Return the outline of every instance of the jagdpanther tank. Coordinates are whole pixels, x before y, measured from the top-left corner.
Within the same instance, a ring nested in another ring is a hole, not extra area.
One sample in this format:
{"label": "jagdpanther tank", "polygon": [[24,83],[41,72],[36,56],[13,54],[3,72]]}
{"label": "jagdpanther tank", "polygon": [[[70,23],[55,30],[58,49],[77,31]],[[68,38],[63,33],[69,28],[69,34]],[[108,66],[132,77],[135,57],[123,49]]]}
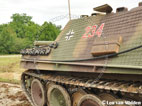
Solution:
{"label": "jagdpanther tank", "polygon": [[78,19],[70,20],[55,41],[34,41],[34,48],[28,48],[21,51],[22,56],[21,61],[21,66],[27,70],[23,73],[21,77],[22,87],[25,94],[33,106],[141,106],[142,104],[142,3],[139,3],[139,6],[130,10],[124,7],[117,8],[116,13],[112,13],[112,7],[106,4],[105,5],[94,8],[95,13],[92,13],[91,16],[83,15]]}

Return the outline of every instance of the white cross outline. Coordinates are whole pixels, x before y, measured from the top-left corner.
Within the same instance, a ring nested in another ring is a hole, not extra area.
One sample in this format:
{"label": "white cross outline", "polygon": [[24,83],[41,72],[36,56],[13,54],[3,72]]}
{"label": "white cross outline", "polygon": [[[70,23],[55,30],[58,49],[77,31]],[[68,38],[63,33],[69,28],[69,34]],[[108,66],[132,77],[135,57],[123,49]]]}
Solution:
{"label": "white cross outline", "polygon": [[65,36],[66,40],[70,40],[70,38],[74,36],[74,32],[73,29],[71,30],[67,33],[66,34],[66,38]]}

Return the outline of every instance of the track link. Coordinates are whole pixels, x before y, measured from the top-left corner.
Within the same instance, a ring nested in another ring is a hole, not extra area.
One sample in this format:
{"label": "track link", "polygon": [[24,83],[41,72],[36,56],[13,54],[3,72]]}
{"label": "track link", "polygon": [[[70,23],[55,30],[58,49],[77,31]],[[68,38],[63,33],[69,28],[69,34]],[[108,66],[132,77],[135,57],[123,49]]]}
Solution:
{"label": "track link", "polygon": [[137,95],[141,97],[142,95],[142,82],[123,81],[109,80],[97,80],[85,78],[71,77],[66,76],[62,75],[49,74],[43,75],[45,74],[37,74],[33,72],[28,71],[24,72],[23,73],[21,79],[22,77],[22,88],[24,91],[29,101],[34,106],[31,97],[29,88],[27,88],[26,83],[26,76],[27,78],[29,77],[36,78],[44,82],[44,83],[51,82],[60,83],[58,84],[73,86],[79,87],[92,88],[96,89],[109,91],[120,92],[123,94],[127,93],[133,95]]}

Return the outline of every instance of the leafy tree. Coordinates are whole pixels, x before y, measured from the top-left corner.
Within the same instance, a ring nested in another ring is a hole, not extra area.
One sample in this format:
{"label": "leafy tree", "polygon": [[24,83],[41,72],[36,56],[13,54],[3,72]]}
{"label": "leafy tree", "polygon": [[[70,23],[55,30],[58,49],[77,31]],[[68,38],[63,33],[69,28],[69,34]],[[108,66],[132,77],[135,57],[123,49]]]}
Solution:
{"label": "leafy tree", "polygon": [[17,14],[13,14],[12,18],[11,16],[12,22],[14,22],[20,24],[26,24],[31,21],[32,17],[31,16],[27,16],[24,12],[24,14],[20,14],[16,13]]}
{"label": "leafy tree", "polygon": [[25,14],[21,14],[15,13],[17,14],[13,14],[12,18],[11,16],[12,21],[9,23],[8,24],[4,24],[0,25],[0,54],[12,54],[19,53],[21,49],[23,49],[32,45],[33,45],[33,41],[36,40],[37,36],[39,39],[37,40],[46,40],[50,41],[51,40],[55,40],[58,35],[60,32],[61,26],[57,26],[53,24],[50,22],[43,22],[45,23],[41,26],[37,24],[36,24],[32,21],[32,17]]}
{"label": "leafy tree", "polygon": [[13,14],[12,18],[11,16],[12,22],[11,21],[10,25],[15,31],[17,35],[17,37],[24,38],[25,38],[26,29],[26,25],[27,27],[28,25],[31,21],[32,17],[30,16],[25,15],[27,14],[21,14],[15,13],[17,14]]}
{"label": "leafy tree", "polygon": [[35,22],[29,22],[27,26],[25,26],[25,31],[26,29],[25,36],[27,38],[32,42],[35,40],[36,40],[37,35],[40,29],[40,26],[39,25],[34,23]]}
{"label": "leafy tree", "polygon": [[44,22],[44,23],[41,27],[39,36],[39,40],[45,40],[50,41],[51,39],[51,41],[55,40],[58,35],[59,34],[61,30],[60,31],[61,27],[62,26],[57,26],[51,23],[52,22],[47,23],[49,22]]}
{"label": "leafy tree", "polygon": [[12,52],[12,48],[11,48],[14,43],[14,36],[16,35],[12,29],[13,28],[7,27],[3,28],[3,29],[0,35],[0,49],[1,53],[6,53],[7,55],[7,53],[11,54]]}

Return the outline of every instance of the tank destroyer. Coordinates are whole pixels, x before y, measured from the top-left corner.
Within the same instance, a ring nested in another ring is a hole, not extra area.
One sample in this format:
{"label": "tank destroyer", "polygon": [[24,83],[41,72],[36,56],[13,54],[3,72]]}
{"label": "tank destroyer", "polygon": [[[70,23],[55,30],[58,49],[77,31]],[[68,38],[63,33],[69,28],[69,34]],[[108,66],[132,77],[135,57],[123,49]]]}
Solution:
{"label": "tank destroyer", "polygon": [[34,41],[34,48],[28,48],[21,51],[22,56],[21,61],[21,66],[27,70],[22,73],[21,80],[22,87],[25,94],[33,106],[111,106],[133,106],[137,105],[141,106],[142,100],[142,3],[139,3],[139,6],[129,10],[125,7],[117,8],[116,13],[112,12],[112,7],[106,4],[98,7],[94,8],[95,12],[91,16],[83,15],[78,19],[70,20],[55,41]]}

